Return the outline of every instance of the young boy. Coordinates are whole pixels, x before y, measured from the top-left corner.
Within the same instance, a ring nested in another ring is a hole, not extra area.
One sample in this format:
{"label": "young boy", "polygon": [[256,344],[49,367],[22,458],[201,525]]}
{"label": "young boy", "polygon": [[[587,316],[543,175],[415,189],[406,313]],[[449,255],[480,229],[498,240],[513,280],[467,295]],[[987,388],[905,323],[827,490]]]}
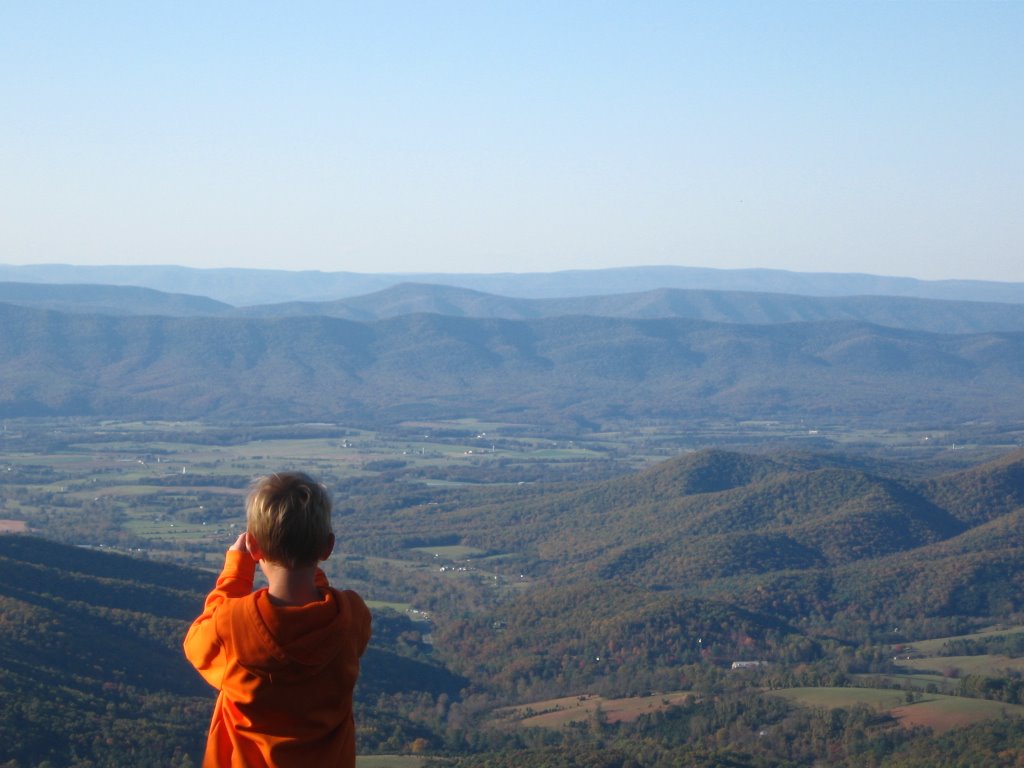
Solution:
{"label": "young boy", "polygon": [[[191,626],[184,641],[185,655],[207,681],[219,691],[211,722],[203,768],[238,767],[311,768],[355,766],[355,730],[352,712],[352,693],[359,671],[359,660],[371,636],[371,615],[356,592],[332,589],[317,564],[329,557],[334,547],[330,500],[325,489],[305,474],[278,473],[257,481],[246,501],[247,529],[227,551],[224,568],[205,604],[204,611]],[[266,576],[268,587],[252,592],[256,562]]]}

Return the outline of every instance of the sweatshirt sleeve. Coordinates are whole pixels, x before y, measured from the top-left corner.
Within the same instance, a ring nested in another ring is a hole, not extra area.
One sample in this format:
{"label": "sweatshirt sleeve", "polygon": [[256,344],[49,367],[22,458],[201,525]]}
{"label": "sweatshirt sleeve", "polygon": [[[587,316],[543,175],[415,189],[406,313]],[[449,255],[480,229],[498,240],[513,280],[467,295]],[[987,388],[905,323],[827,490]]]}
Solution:
{"label": "sweatshirt sleeve", "polygon": [[217,633],[215,618],[218,609],[230,598],[244,597],[252,592],[255,570],[255,562],[247,551],[229,550],[226,554],[225,564],[213,590],[207,596],[202,614],[191,624],[184,641],[184,652],[190,662],[210,684],[219,689],[224,667],[227,657],[222,639]]}

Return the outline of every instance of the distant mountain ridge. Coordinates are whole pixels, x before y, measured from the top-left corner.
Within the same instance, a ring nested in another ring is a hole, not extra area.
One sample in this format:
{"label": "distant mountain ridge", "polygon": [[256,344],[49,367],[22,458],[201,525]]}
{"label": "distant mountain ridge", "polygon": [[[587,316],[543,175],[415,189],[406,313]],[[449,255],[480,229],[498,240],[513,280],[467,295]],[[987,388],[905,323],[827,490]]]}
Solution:
{"label": "distant mountain ridge", "polygon": [[518,321],[413,315],[366,323],[320,317],[274,319],[134,317],[58,313],[0,304],[0,415],[62,415],[266,420],[323,419],[353,422],[474,415],[501,420],[568,423],[578,420],[783,417],[791,419],[947,422],[980,418],[1024,421],[1024,333],[945,335],[890,329],[854,322],[817,322],[761,326],[726,324],[682,319],[635,320],[579,316]]}
{"label": "distant mountain ridge", "polygon": [[406,282],[440,284],[512,297],[529,298],[560,298],[643,292],[665,288],[783,293],[816,296],[884,295],[968,301],[1024,303],[1024,283],[959,280],[927,281],[910,278],[853,274],[803,273],[766,269],[726,270],[676,266],[656,266],[514,274],[373,273],[235,269],[202,269],[174,266],[79,266],[53,264],[24,266],[0,265],[0,280],[45,283],[92,283],[146,287],[167,292],[205,296],[236,306],[299,301],[331,301],[375,292]]}
{"label": "distant mountain ridge", "polygon": [[942,333],[976,333],[996,331],[1024,331],[1024,304],[960,301],[883,296],[841,296],[819,297],[784,294],[663,288],[636,293],[541,299],[513,298],[448,286],[405,283],[375,293],[331,302],[300,302],[263,305],[233,310],[232,315],[254,317],[301,316],[329,316],[361,321],[372,321],[419,313],[434,313],[448,316],[521,320],[576,315],[640,319],[683,318],[742,324],[763,324],[843,320],[872,323],[885,326]]}
{"label": "distant mountain ridge", "polygon": [[66,312],[88,312],[117,315],[157,315],[180,316],[218,315],[232,310],[230,305],[201,296],[168,293],[142,287],[84,284],[55,284],[0,282],[0,302]]}
{"label": "distant mountain ridge", "polygon": [[287,302],[238,308],[203,297],[166,293],[131,286],[0,283],[0,302],[56,311],[116,315],[153,315],[179,317],[329,317],[366,322],[424,313],[458,317],[522,320],[580,315],[635,319],[680,318],[753,325],[836,320],[863,322],[891,327],[942,333],[1024,332],[1024,304],[939,300],[885,296],[815,297],[783,294],[665,288],[637,293],[542,299],[514,298],[443,285],[404,283],[374,293],[328,302]]}

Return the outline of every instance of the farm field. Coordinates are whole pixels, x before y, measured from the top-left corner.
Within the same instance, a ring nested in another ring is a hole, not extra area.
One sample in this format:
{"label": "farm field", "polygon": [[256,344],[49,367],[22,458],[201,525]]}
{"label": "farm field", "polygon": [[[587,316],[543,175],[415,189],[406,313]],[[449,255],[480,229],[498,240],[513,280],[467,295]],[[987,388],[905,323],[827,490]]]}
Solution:
{"label": "farm field", "polygon": [[[900,650],[911,648],[917,653],[926,656],[939,656],[945,647],[954,641],[988,639],[996,637],[1016,634],[1024,632],[1024,626],[1014,626],[1010,627],[992,627],[976,632],[961,635],[920,640],[898,646]],[[896,647],[893,652],[898,652]]]}
{"label": "farm field", "polygon": [[[515,444],[479,453],[475,434],[451,435],[467,425],[451,424],[441,437],[431,440],[428,432],[412,445],[404,434],[382,433],[336,425],[294,425],[287,427],[213,427],[193,423],[141,422],[90,424],[34,421],[8,423],[0,438],[4,487],[2,515],[7,529],[26,529],[47,535],[56,517],[66,524],[70,518],[103,516],[117,525],[93,526],[94,536],[85,543],[136,550],[149,544],[162,549],[220,547],[244,519],[243,498],[251,478],[285,468],[302,468],[330,485],[375,478],[398,471],[415,473],[419,482],[447,482],[455,472],[460,480],[487,473],[492,462],[530,466],[608,462],[602,451],[563,450],[557,459],[551,458],[551,440],[518,440]],[[114,533],[113,527],[123,535],[101,538],[101,532]]]}
{"label": "farm field", "polygon": [[[715,424],[683,433],[649,427],[571,437],[551,437],[528,425],[466,419],[402,424],[378,430],[335,424],[251,425],[212,425],[195,422],[83,421],[29,419],[7,421],[0,435],[4,495],[0,514],[7,529],[22,530],[82,544],[155,556],[209,568],[244,523],[244,496],[249,482],[258,475],[289,468],[303,468],[333,488],[358,482],[391,482],[407,478],[421,485],[442,490],[620,475],[700,446],[703,437],[726,429],[760,436],[762,428]],[[451,544],[407,548],[415,559],[429,552],[449,561],[500,555]],[[785,424],[772,429],[787,431]]]}
{"label": "farm field", "polygon": [[953,728],[962,727],[986,720],[1024,716],[1024,706],[1007,704],[988,700],[938,695],[932,695],[912,704],[894,708],[889,711],[904,727],[922,726],[931,728],[935,733],[942,733]]}
{"label": "farm field", "polygon": [[406,612],[411,608],[410,604],[406,603],[372,600],[365,600],[366,604],[371,610],[378,609],[387,609],[402,613]]}
{"label": "farm field", "polygon": [[916,670],[920,672],[959,678],[968,675],[983,675],[992,677],[1003,676],[1007,671],[1020,672],[1024,671],[1024,658],[1013,658],[1003,655],[984,654],[969,656],[941,656],[903,660],[899,662],[900,668]]}
{"label": "farm field", "polygon": [[599,714],[609,723],[632,722],[641,716],[683,704],[692,695],[683,691],[665,694],[653,694],[648,696],[611,699],[589,694],[552,699],[503,709],[496,713],[495,722],[504,726],[549,728],[558,729],[577,723],[585,723]]}
{"label": "farm field", "polygon": [[903,690],[912,689],[910,690],[954,694],[960,684],[957,679],[937,674],[908,674],[896,673],[894,674],[859,674],[850,676],[858,686],[871,687],[882,685],[898,687]]}
{"label": "farm field", "polygon": [[[981,653],[949,655],[949,650],[971,644],[980,649],[987,643],[1019,635],[1024,631],[1020,626],[998,626],[963,635],[940,637],[893,645],[890,649],[897,673],[881,676],[887,682],[930,692],[955,692],[963,678],[969,675],[996,678],[1024,672],[1024,657],[995,653]],[[867,681],[880,679],[877,675],[858,675],[858,680]]]}
{"label": "farm field", "polygon": [[418,552],[440,559],[444,559],[453,561],[458,560],[466,560],[481,557],[486,552],[477,548],[459,545],[443,545],[432,547],[416,547],[412,550]]}
{"label": "farm field", "polygon": [[903,705],[906,701],[904,692],[899,690],[875,688],[841,687],[800,687],[787,689],[777,689],[770,693],[781,696],[804,706],[825,708],[829,709],[850,707],[859,704],[885,709]]}
{"label": "farm field", "polygon": [[357,756],[356,763],[356,768],[422,768],[428,765],[427,759],[422,757],[410,755],[368,755],[366,756]]}
{"label": "farm field", "polygon": [[860,704],[886,711],[899,721],[903,727],[926,726],[932,728],[937,733],[989,719],[1011,716],[1024,717],[1024,706],[1007,704],[988,700],[938,694],[926,694],[909,703],[906,692],[892,689],[858,688],[831,688],[805,687],[772,691],[774,695],[779,695],[803,706],[828,709],[847,708]]}

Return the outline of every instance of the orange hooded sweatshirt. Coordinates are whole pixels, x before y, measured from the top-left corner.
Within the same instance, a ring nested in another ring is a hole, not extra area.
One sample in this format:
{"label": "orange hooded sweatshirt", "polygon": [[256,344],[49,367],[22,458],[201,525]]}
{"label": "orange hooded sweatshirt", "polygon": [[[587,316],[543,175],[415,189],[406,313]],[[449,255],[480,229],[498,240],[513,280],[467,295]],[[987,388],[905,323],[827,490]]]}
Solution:
{"label": "orange hooded sweatshirt", "polygon": [[355,729],[352,711],[352,693],[359,671],[359,661],[371,634],[371,614],[357,593],[332,589],[319,569],[315,580],[323,599],[303,606],[274,606],[265,588],[252,593],[255,563],[245,551],[228,551],[224,568],[200,615],[191,626],[183,643],[186,656],[208,683],[219,690],[208,737],[203,768],[314,768],[352,768],[355,763]]}

